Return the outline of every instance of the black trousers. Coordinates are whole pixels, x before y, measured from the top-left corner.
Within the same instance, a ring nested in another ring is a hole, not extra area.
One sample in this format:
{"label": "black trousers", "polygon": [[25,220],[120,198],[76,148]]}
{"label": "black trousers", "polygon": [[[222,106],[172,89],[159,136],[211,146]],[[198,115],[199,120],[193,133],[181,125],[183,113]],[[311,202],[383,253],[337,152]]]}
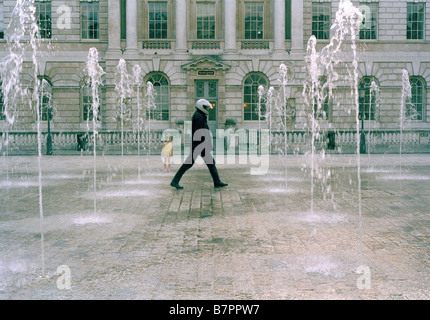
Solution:
{"label": "black trousers", "polygon": [[[187,158],[178,171],[172,180],[172,182],[178,184],[182,177],[185,173],[188,170],[194,165],[196,156],[193,157],[193,153],[191,151],[191,153]],[[219,176],[215,163],[215,159],[210,155],[207,155],[202,157],[206,164],[212,177],[214,184],[217,184],[221,182]]]}

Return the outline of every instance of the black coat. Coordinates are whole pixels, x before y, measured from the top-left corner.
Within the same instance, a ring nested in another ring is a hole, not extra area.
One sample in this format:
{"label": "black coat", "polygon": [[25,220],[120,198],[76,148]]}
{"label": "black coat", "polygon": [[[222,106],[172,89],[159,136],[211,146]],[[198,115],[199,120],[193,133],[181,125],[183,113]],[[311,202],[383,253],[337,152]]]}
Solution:
{"label": "black coat", "polygon": [[[207,115],[203,112],[201,110],[197,109],[193,115],[192,120],[192,152],[194,152],[195,148],[200,145],[204,142],[205,149],[203,151],[200,155],[203,157],[205,156],[205,151],[209,152],[213,150],[212,142],[209,138],[207,142],[205,137],[209,137],[210,132],[209,129],[207,121]],[[196,131],[200,130],[201,129],[205,129],[207,130],[204,137],[201,132],[200,131],[198,136],[196,136],[197,141],[194,141],[194,139]]]}

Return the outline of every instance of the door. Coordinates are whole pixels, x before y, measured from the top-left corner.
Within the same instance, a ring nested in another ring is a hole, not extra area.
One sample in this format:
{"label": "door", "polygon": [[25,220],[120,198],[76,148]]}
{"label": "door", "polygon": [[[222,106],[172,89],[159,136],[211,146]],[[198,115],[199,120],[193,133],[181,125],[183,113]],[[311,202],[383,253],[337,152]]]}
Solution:
{"label": "door", "polygon": [[195,80],[195,102],[200,99],[205,99],[209,101],[212,105],[213,109],[209,109],[208,121],[208,125],[214,139],[216,136],[216,130],[218,127],[218,85],[217,80]]}

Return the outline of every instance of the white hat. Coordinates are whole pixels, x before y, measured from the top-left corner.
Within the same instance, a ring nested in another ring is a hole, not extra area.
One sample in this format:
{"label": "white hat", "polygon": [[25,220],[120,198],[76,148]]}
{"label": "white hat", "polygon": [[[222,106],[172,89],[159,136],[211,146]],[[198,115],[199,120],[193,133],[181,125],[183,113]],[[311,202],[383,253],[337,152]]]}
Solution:
{"label": "white hat", "polygon": [[[204,99],[199,99],[196,103],[196,108],[202,111],[207,114],[208,114],[208,110],[213,108],[211,103],[208,100]],[[209,108],[207,110],[205,107]]]}

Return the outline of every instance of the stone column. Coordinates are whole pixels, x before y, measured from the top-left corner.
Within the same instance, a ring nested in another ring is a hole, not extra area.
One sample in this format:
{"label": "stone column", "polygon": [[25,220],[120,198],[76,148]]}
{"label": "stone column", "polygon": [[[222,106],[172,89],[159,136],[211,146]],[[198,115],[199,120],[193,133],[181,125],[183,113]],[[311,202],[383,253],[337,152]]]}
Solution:
{"label": "stone column", "polygon": [[176,0],[176,51],[181,52],[186,52],[187,47],[186,38],[187,11],[186,0]]}
{"label": "stone column", "polygon": [[275,0],[274,3],[274,50],[281,51],[285,51],[285,0]]}
{"label": "stone column", "polygon": [[292,51],[301,51],[304,49],[303,44],[304,39],[303,26],[303,0],[295,0],[291,2],[291,10],[292,14],[291,29],[291,47]]}
{"label": "stone column", "polygon": [[236,52],[236,0],[224,0],[224,19],[225,23],[224,27],[225,47],[225,53],[232,52]]}
{"label": "stone column", "polygon": [[136,27],[137,21],[137,0],[127,0],[126,5],[126,22],[127,26],[126,27],[126,47],[127,51],[137,51],[137,25]]}
{"label": "stone column", "polygon": [[108,3],[108,50],[113,51],[120,50],[120,0],[109,0]]}

